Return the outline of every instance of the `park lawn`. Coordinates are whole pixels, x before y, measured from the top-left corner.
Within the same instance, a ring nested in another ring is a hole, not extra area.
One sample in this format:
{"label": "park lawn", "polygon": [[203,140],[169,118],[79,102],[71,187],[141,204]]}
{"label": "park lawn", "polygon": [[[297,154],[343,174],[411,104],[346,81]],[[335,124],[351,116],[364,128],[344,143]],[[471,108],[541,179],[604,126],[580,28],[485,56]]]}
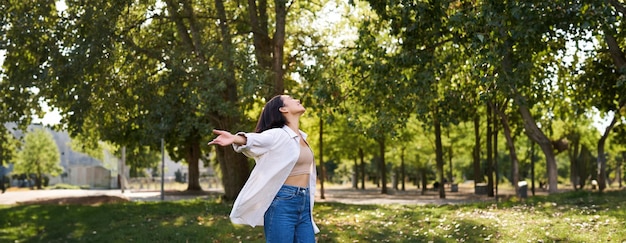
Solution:
{"label": "park lawn", "polygon": [[[477,203],[458,205],[355,205],[336,203],[316,203],[315,213],[316,221],[321,231],[317,236],[319,242],[626,242],[626,190],[618,190],[601,194],[583,191],[533,197],[522,201],[514,199],[497,203]],[[131,202],[104,204],[99,206],[67,205],[21,205],[0,207],[0,242],[264,242],[262,227],[251,227],[231,224],[228,218],[232,203],[222,202],[217,198],[166,202]]]}

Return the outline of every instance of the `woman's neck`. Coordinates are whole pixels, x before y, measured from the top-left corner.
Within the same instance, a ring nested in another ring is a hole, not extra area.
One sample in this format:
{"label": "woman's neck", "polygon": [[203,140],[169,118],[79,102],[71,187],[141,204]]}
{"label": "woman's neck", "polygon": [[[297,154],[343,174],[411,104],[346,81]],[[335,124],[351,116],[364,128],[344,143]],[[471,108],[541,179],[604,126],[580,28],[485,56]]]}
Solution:
{"label": "woman's neck", "polygon": [[286,125],[296,133],[299,133],[299,119],[296,117],[295,117],[291,119],[287,119],[287,123]]}

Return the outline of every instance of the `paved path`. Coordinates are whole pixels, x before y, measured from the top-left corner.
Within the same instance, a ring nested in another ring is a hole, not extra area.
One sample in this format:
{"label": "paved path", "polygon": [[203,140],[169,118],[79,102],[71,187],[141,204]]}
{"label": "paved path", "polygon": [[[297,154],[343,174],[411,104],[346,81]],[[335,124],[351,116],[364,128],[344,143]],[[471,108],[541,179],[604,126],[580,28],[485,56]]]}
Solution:
{"label": "paved path", "polygon": [[[449,187],[445,187],[445,199],[439,198],[439,192],[431,189],[427,190],[423,193],[421,189],[418,189],[414,186],[407,186],[405,191],[388,188],[387,194],[381,194],[381,188],[371,186],[365,190],[352,188],[348,186],[331,186],[325,190],[324,199],[321,199],[321,194],[318,190],[316,202],[337,202],[349,204],[411,204],[422,205],[433,204],[437,205],[450,204],[458,204],[474,202],[492,201],[495,202],[495,198],[484,195],[478,195],[474,193],[474,188],[473,183],[458,184],[458,191],[452,193]],[[514,196],[515,194],[513,189],[499,189],[498,198]],[[546,195],[546,192],[538,190],[537,195]],[[527,195],[532,195],[529,191]]]}
{"label": "paved path", "polygon": [[[413,187],[404,191],[398,191],[388,188],[388,194],[381,194],[381,189],[373,187],[364,190],[358,189],[354,189],[348,186],[327,186],[324,191],[324,199],[321,198],[321,192],[319,186],[316,198],[316,202],[336,202],[352,204],[416,204],[420,205],[431,204],[456,204],[481,201],[495,201],[494,197],[488,197],[485,195],[475,195],[473,189],[473,185],[468,185],[460,184],[458,192],[451,192],[449,188],[446,188],[446,199],[440,199],[438,191],[428,190],[423,196],[420,190]],[[31,201],[71,197],[112,196],[125,198],[131,201],[161,201],[161,191],[138,191],[126,190],[123,194],[120,189],[112,190],[31,190],[23,189],[21,190],[10,190],[0,195],[0,205],[8,205]],[[199,195],[186,195],[185,193],[169,192],[165,193],[164,200],[176,200],[197,198],[222,193],[220,190],[211,189]],[[507,191],[503,190],[498,195],[509,196],[513,194],[511,190]]]}
{"label": "paved path", "polygon": [[[7,191],[3,194],[0,194],[0,205],[6,205],[17,204],[23,202],[28,202],[40,200],[63,198],[83,197],[104,196],[117,197],[124,198],[131,201],[161,201],[161,191],[134,191],[126,190],[122,193],[120,189],[112,190],[91,190],[69,189],[64,189],[62,190],[14,190]],[[211,193],[220,193],[217,191],[206,191],[200,195],[185,195],[184,193],[166,192],[164,196],[164,200],[169,201],[201,197],[205,197]]]}

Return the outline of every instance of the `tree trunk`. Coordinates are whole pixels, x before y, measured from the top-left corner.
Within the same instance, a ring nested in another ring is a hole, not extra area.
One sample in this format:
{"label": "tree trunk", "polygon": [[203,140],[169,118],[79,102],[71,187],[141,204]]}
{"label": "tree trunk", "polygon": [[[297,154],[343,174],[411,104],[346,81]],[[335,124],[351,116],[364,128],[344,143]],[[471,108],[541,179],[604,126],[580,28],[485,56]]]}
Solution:
{"label": "tree trunk", "polygon": [[492,143],[493,135],[492,129],[493,123],[492,125],[493,120],[492,118],[493,114],[492,109],[487,105],[487,127],[486,136],[487,158],[485,172],[486,170],[487,182],[487,196],[494,197],[493,188],[494,181],[493,178],[493,147]]}
{"label": "tree trunk", "polygon": [[405,169],[404,152],[405,148],[403,147],[401,151],[401,164],[400,168],[401,172],[400,174],[401,188],[402,191],[405,191],[405,180],[406,176],[405,173]]}
{"label": "tree trunk", "polygon": [[[617,175],[618,181],[618,185],[620,189],[623,187],[622,180],[623,168],[622,168],[624,160],[625,160],[626,152],[625,150],[623,153],[622,151],[622,158],[619,162],[618,160],[617,169],[618,167]],[[1,177],[0,180],[2,179]]]}
{"label": "tree trunk", "polygon": [[474,182],[474,186],[479,183],[483,183],[483,172],[482,174],[480,163],[481,163],[480,158],[481,139],[480,138],[480,117],[477,113],[474,116],[474,128],[475,142],[473,150],[473,160]]}
{"label": "tree trunk", "polygon": [[[588,159],[586,160],[582,158],[586,156],[590,157],[594,157],[593,156],[589,150],[586,145],[581,145],[580,148],[580,152],[576,160],[577,172],[578,179],[577,182],[577,186],[579,189],[583,189],[586,185],[587,181],[591,176],[591,172],[594,171],[592,165],[591,167]],[[592,162],[596,162],[593,159]],[[584,154],[586,151],[586,155]]]}
{"label": "tree trunk", "polygon": [[427,187],[428,183],[427,178],[427,173],[426,168],[421,168],[419,169],[421,181],[422,186],[421,195],[425,195],[427,190],[428,190]]}
{"label": "tree trunk", "polygon": [[[576,134],[568,137],[570,150],[568,154],[570,161],[571,168],[570,169],[571,182],[573,185],[574,190],[578,190],[583,189],[586,183],[586,179],[590,176],[589,167],[589,162],[592,156],[588,148],[584,145],[580,143],[580,136]],[[592,158],[593,162],[597,164],[597,158]]]}
{"label": "tree trunk", "polygon": [[443,153],[441,133],[441,125],[439,120],[437,111],[433,118],[433,120],[435,131],[436,158],[437,176],[439,184],[439,198],[445,199],[445,191],[443,182],[444,178],[444,164]]}
{"label": "tree trunk", "polygon": [[626,57],[621,49],[621,48],[617,39],[612,35],[607,32],[605,32],[604,38],[609,48],[609,52],[613,60],[617,70],[622,70],[625,66],[626,68]]}
{"label": "tree trunk", "polygon": [[[218,162],[222,171],[222,182],[224,189],[224,197],[228,200],[234,200],[240,192],[249,176],[250,170],[249,161],[247,157],[242,154],[236,152],[230,147],[217,147],[216,151]],[[223,0],[216,0],[215,4],[218,16],[220,32],[222,36],[222,41],[223,57],[226,80],[226,91],[223,95],[224,100],[236,107],[238,101],[237,82],[235,77],[235,73],[232,37],[230,28],[228,24],[230,22],[227,17]],[[233,113],[235,114],[228,117],[224,117],[218,114],[212,114],[219,119],[215,122],[226,130],[230,131],[242,122],[238,113]],[[263,52],[263,49],[257,51]],[[260,40],[262,42],[268,40]],[[255,37],[255,44],[257,40]],[[258,24],[252,26],[258,26]]]}
{"label": "tree trunk", "polygon": [[[224,198],[227,200],[234,200],[237,196],[249,177],[250,171],[250,163],[248,158],[243,154],[235,152],[231,146],[216,146],[217,161],[218,161],[222,174],[222,182],[224,189]],[[218,119],[217,124],[219,129],[230,131],[234,130],[236,128],[236,124],[240,124],[240,119],[237,117],[220,117],[214,114]]]}
{"label": "tree trunk", "polygon": [[386,169],[385,154],[385,137],[383,136],[378,140],[379,148],[380,159],[379,164],[379,169],[382,187],[381,185],[381,194],[388,194],[387,185]]}
{"label": "tree trunk", "polygon": [[324,183],[326,175],[325,171],[326,172],[324,164],[323,153],[323,125],[323,121],[322,117],[320,117],[319,124],[320,128],[319,137],[319,150],[320,170],[319,174],[320,186],[320,193],[321,191],[320,197],[321,199],[325,199],[324,190]]}
{"label": "tree trunk", "polygon": [[358,164],[358,160],[355,156],[354,161],[352,176],[352,188],[357,189],[358,189],[358,185],[359,173],[358,174],[359,168]]}
{"label": "tree trunk", "polygon": [[43,189],[42,183],[43,181],[43,174],[40,166],[38,162],[37,168],[36,179],[36,188],[40,190]]}
{"label": "tree trunk", "polygon": [[[453,166],[452,162],[453,158],[453,143],[451,138],[450,140],[450,145],[448,148],[448,162],[449,166],[448,171],[448,183],[452,184],[453,182]],[[448,138],[450,138],[449,135]]]}
{"label": "tree trunk", "polygon": [[253,37],[253,42],[255,49],[255,56],[260,68],[271,72],[269,76],[268,84],[271,88],[266,98],[268,100],[275,95],[284,93],[284,83],[283,79],[284,71],[283,64],[285,36],[285,30],[287,11],[287,1],[283,0],[275,0],[274,5],[275,11],[274,15],[276,19],[275,31],[272,38],[269,33],[269,24],[267,10],[267,0],[262,0],[258,1],[258,5],[255,0],[248,0],[248,9]]}
{"label": "tree trunk", "polygon": [[286,21],[287,11],[287,0],[275,0],[275,10],[276,22],[275,31],[273,39],[274,40],[273,51],[273,66],[272,66],[274,74],[274,94],[276,95],[284,93],[284,82],[283,78],[284,74],[283,63],[284,54],[285,32]]}
{"label": "tree trunk", "polygon": [[[492,121],[493,129],[493,151],[494,155],[493,156],[493,176],[495,177],[493,185],[493,194],[492,194],[488,196],[493,196],[497,198],[498,192],[499,179],[498,166],[498,140],[499,126],[498,117],[496,113],[495,109],[493,112],[494,112],[492,116],[493,122]],[[497,107],[494,108],[497,109]]]}
{"label": "tree trunk", "polygon": [[392,180],[392,188],[397,191],[398,190],[399,190],[398,184],[399,186],[399,168],[398,168],[394,166],[393,165],[391,178]]}
{"label": "tree trunk", "polygon": [[260,0],[258,6],[255,0],[248,0],[248,10],[250,21],[251,31],[253,38],[253,43],[255,52],[255,56],[259,66],[264,69],[271,70],[272,60],[271,56],[272,52],[272,48],[271,39],[269,35],[268,25],[267,2],[266,0]]}
{"label": "tree trunk", "polygon": [[568,157],[570,161],[570,182],[574,190],[579,190],[578,186],[580,185],[580,175],[579,166],[581,163],[579,159],[581,148],[580,140],[578,134],[572,134],[567,138],[570,142],[569,144]]}
{"label": "tree trunk", "polygon": [[606,177],[607,179],[606,166],[605,143],[611,131],[617,122],[619,117],[621,117],[618,110],[610,123],[605,129],[604,133],[599,140],[597,146],[598,158],[597,156],[598,170],[598,179],[597,177],[598,182],[599,192],[603,192],[606,187]]}
{"label": "tree trunk", "polygon": [[[606,128],[604,133],[598,143],[598,181],[600,193],[606,188],[606,159],[604,151],[605,142],[611,130],[619,119],[621,119],[620,111],[624,108],[626,101],[621,95],[620,97],[619,105],[615,111],[614,117],[610,125]],[[626,68],[626,57],[620,46],[618,40],[608,31],[604,31],[604,38],[609,48],[609,52],[613,60],[617,70],[623,75]],[[611,1],[611,4],[622,13],[626,13],[626,9],[622,4],[617,1]]]}
{"label": "tree trunk", "polygon": [[216,147],[217,157],[222,173],[222,182],[224,189],[224,197],[228,200],[233,200],[236,198],[249,176],[250,170],[248,159],[243,154],[237,153],[230,146],[223,147],[220,146]]}
{"label": "tree trunk", "polygon": [[535,143],[531,141],[531,191],[533,196],[535,196]]}
{"label": "tree trunk", "polygon": [[524,126],[527,134],[529,138],[539,145],[543,152],[545,156],[548,176],[548,193],[556,193],[558,190],[558,174],[556,161],[553,147],[551,142],[538,126],[531,114],[529,109],[525,100],[521,95],[517,94],[516,102],[519,107],[519,111],[521,115],[524,122]]}
{"label": "tree trunk", "polygon": [[362,148],[359,148],[358,151],[360,160],[361,180],[361,189],[364,190],[365,190],[365,168],[364,157],[364,153]]}
{"label": "tree trunk", "polygon": [[226,15],[226,11],[222,0],[216,0],[215,4],[220,21],[219,22],[220,32],[222,36],[222,47],[224,54],[223,58],[220,59],[224,61],[224,67],[226,75],[226,80],[225,80],[227,89],[224,98],[232,104],[237,104],[238,100],[237,86],[237,82],[235,77],[234,52],[232,37],[230,32],[229,21]]}
{"label": "tree trunk", "polygon": [[199,183],[199,164],[200,152],[199,139],[192,139],[185,145],[186,151],[186,160],[188,164],[188,186],[187,191],[201,191],[202,189]]}
{"label": "tree trunk", "polygon": [[493,107],[493,110],[499,115],[504,131],[504,133],[509,151],[512,165],[512,177],[513,181],[512,182],[517,196],[521,196],[519,193],[519,184],[518,186],[519,178],[519,163],[516,151],[515,150],[515,143],[513,138],[511,134],[511,130],[509,124],[508,119],[504,113],[496,107]]}

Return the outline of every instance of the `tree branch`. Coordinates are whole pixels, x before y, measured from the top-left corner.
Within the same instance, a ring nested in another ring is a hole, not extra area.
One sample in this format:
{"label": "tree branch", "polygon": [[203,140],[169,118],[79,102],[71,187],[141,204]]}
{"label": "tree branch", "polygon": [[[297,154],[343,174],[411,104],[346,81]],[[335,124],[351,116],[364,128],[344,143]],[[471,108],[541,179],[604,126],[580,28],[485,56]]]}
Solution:
{"label": "tree branch", "polygon": [[609,48],[609,52],[616,65],[617,69],[621,72],[625,67],[626,69],[626,59],[622,50],[621,49],[617,40],[615,37],[607,33],[605,33],[605,40]]}
{"label": "tree branch", "polygon": [[626,15],[626,6],[625,6],[617,0],[609,0],[609,2],[616,10],[624,15]]}
{"label": "tree branch", "polygon": [[175,7],[175,5],[172,0],[165,0],[169,12],[170,12],[172,20],[173,20],[176,26],[178,34],[181,36],[183,43],[190,49],[188,50],[193,52],[196,49],[190,35],[188,34],[187,29],[178,11]]}

